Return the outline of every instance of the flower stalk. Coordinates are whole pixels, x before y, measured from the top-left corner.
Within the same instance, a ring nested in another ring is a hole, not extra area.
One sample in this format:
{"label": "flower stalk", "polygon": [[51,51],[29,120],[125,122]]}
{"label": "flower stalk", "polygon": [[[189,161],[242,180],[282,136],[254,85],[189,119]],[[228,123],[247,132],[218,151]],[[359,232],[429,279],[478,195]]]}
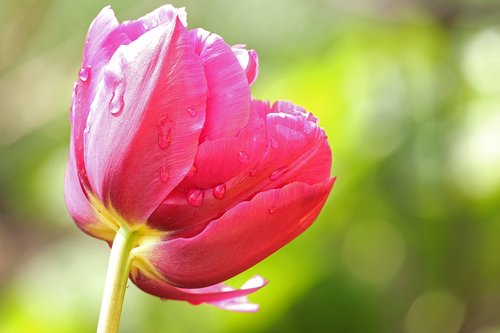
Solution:
{"label": "flower stalk", "polygon": [[130,255],[136,236],[136,232],[121,227],[116,234],[112,246],[105,283],[97,331],[99,333],[114,333],[118,332],[119,323],[127,284],[131,265],[131,259]]}

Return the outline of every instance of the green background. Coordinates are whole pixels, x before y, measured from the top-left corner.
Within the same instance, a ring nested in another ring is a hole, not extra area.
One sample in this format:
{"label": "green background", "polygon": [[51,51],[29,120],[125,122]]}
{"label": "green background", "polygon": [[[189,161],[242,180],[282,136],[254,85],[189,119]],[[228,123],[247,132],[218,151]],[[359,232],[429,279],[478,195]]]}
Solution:
{"label": "green background", "polygon": [[[252,92],[258,99],[290,99],[318,115],[333,147],[333,174],[339,178],[329,199],[317,222],[295,241],[260,264],[230,281],[235,287],[254,274],[261,274],[272,282],[250,298],[262,306],[258,314],[241,314],[222,311],[207,305],[193,306],[181,302],[163,301],[138,291],[133,284],[128,287],[120,332],[214,332],[455,333],[500,333],[500,3],[496,1],[298,0],[172,1],[175,6],[187,6],[189,27],[201,27],[221,35],[230,44],[244,43],[260,52],[260,75]],[[69,136],[68,112],[73,84],[77,77],[84,38],[91,20],[109,1],[25,0],[1,0],[0,5],[0,332],[91,332],[95,330],[109,249],[106,244],[80,233],[66,212],[63,199],[63,179]],[[120,20],[133,19],[155,9],[162,1],[110,1]]]}

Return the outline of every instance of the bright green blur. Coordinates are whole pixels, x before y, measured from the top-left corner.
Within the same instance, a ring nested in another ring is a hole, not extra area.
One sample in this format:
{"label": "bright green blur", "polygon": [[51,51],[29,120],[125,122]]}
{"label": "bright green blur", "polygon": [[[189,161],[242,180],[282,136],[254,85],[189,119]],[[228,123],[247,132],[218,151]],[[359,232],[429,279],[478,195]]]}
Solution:
{"label": "bright green blur", "polygon": [[[302,236],[282,250],[232,281],[235,287],[257,272],[272,282],[250,299],[262,305],[258,314],[235,314],[204,305],[195,307],[182,302],[164,301],[143,293],[130,283],[126,296],[120,332],[218,333],[291,332],[374,333],[500,333],[500,4],[495,0],[488,1],[248,0],[176,1],[172,4],[187,7],[190,27],[201,27],[222,35],[230,44],[244,43],[260,52],[261,70],[252,94],[259,98],[294,100],[318,116],[333,145],[333,172],[338,178],[332,194],[317,222]],[[1,0],[0,5],[0,332],[95,332],[109,252],[107,244],[80,233],[67,214],[63,199],[63,179],[69,136],[68,112],[73,84],[77,77],[87,26],[108,0]],[[119,20],[134,19],[159,6],[163,1],[111,0]]]}

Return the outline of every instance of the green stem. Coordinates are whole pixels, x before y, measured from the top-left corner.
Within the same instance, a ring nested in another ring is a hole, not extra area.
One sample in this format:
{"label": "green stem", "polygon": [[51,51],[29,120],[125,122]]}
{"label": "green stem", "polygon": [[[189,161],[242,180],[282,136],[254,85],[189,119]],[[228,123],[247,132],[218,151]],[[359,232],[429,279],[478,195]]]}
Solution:
{"label": "green stem", "polygon": [[106,278],[101,308],[97,330],[98,333],[114,333],[118,332],[119,323],[123,304],[124,297],[131,265],[130,252],[133,246],[136,235],[136,233],[122,227],[118,231],[114,239],[111,251]]}

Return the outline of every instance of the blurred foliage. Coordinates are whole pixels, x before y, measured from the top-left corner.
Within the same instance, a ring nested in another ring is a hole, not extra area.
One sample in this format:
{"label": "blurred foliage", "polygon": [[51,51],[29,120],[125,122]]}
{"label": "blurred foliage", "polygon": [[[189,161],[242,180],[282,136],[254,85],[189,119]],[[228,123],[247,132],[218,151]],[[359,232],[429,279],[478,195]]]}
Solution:
{"label": "blurred foliage", "polygon": [[[256,272],[265,276],[272,283],[251,298],[262,305],[258,314],[238,314],[221,311],[206,305],[196,307],[179,302],[163,301],[142,293],[131,285],[127,292],[121,332],[323,332],[500,333],[500,152],[500,4],[496,1],[386,0],[382,1],[310,0],[176,1],[172,4],[187,7],[191,28],[200,26],[223,36],[230,43],[244,43],[259,51],[262,71],[252,93],[259,98],[292,100],[318,115],[331,140],[334,153],[333,173],[339,179],[321,217],[305,234],[271,257],[231,281],[237,285]],[[0,332],[89,332],[95,329],[108,254],[107,245],[82,234],[74,226],[65,209],[62,188],[69,134],[68,109],[87,27],[106,1],[22,0],[2,0],[0,8]],[[157,0],[141,2],[127,0],[111,2],[120,20],[136,18],[163,3]]]}

